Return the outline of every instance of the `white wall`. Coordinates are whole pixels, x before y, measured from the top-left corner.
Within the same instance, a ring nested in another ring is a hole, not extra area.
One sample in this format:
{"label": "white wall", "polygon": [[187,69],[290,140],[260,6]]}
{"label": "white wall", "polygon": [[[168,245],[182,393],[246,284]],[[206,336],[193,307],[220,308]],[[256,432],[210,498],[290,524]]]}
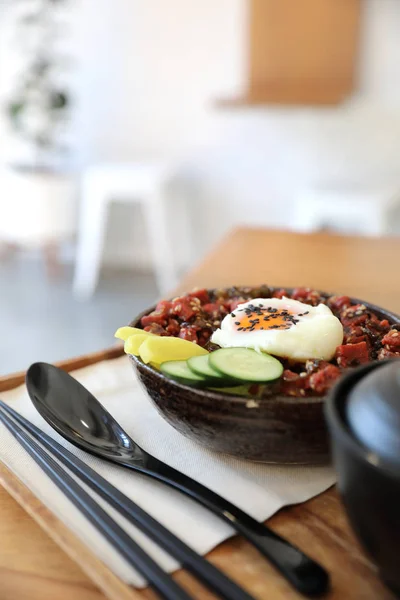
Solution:
{"label": "white wall", "polygon": [[[358,89],[351,99],[340,107],[319,109],[270,107],[251,109],[220,109],[215,106],[215,99],[238,93],[246,80],[246,0],[74,0],[74,12],[71,42],[75,58],[76,107],[74,121],[77,165],[84,165],[99,161],[123,161],[149,157],[180,158],[183,172],[201,185],[189,199],[198,226],[195,239],[199,256],[229,228],[238,222],[290,227],[292,203],[299,189],[317,180],[362,181],[369,185],[379,181],[400,180],[400,3],[396,0],[364,0],[363,32],[361,45]],[[146,259],[145,242],[138,214],[122,208],[115,211],[107,248],[109,258],[131,262],[133,255],[140,263]]]}

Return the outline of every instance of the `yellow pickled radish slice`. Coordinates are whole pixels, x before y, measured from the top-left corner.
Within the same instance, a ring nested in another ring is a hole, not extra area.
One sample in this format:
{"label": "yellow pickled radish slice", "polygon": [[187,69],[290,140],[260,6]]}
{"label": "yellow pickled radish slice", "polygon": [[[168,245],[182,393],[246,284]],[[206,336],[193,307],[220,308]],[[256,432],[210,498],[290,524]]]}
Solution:
{"label": "yellow pickled radish slice", "polygon": [[125,341],[124,348],[125,354],[131,354],[139,357],[139,350],[140,346],[149,336],[145,333],[138,334],[132,335]]}
{"label": "yellow pickled radish slice", "polygon": [[186,360],[194,356],[198,356],[208,354],[207,350],[192,342],[178,338],[172,337],[149,336],[140,344],[139,354],[144,363],[161,363],[172,360]]}
{"label": "yellow pickled radish slice", "polygon": [[130,337],[134,335],[144,335],[148,336],[153,335],[152,333],[143,331],[144,330],[137,328],[128,326],[125,326],[121,327],[115,332],[114,337],[122,340],[125,341]]}
{"label": "yellow pickled radish slice", "polygon": [[160,370],[160,363],[150,362],[149,365],[154,368],[158,370]]}

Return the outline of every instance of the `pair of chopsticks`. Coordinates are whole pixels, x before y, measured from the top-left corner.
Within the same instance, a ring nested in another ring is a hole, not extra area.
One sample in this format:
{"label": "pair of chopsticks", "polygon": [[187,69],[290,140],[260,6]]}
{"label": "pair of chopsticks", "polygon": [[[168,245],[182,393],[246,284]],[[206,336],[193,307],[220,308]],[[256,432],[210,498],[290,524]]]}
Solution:
{"label": "pair of chopsticks", "polygon": [[251,596],[215,567],[198,554],[81,460],[10,407],[0,400],[0,420],[28,453],[57,486],[133,568],[144,577],[150,586],[165,600],[190,600],[188,593],[175,582],[108,514],[53,457],[64,465],[86,485],[104,499],[130,522],[136,526],[178,561],[192,574],[211,590],[225,600],[253,600]]}

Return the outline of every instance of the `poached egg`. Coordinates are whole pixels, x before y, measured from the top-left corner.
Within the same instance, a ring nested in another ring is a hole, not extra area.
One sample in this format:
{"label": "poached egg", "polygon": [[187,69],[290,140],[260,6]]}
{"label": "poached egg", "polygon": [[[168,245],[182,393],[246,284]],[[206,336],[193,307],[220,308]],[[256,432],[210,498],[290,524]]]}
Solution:
{"label": "poached egg", "polygon": [[221,321],[221,327],[213,333],[211,341],[223,348],[236,347],[252,348],[257,351],[263,351],[276,356],[303,362],[309,359],[320,359],[329,361],[333,358],[336,348],[343,342],[343,328],[338,318],[334,316],[328,306],[321,304],[315,307],[298,301],[286,298],[259,298],[241,304]]}

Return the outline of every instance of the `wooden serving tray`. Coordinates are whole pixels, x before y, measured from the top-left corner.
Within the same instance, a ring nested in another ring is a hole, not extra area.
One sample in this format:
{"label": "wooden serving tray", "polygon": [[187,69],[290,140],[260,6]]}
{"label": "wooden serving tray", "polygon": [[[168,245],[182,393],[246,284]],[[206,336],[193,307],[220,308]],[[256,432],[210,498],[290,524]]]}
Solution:
{"label": "wooden serving tray", "polygon": [[[400,314],[399,283],[393,272],[393,258],[400,254],[400,242],[398,238],[377,239],[319,233],[306,235],[279,231],[241,228],[232,232],[182,282],[179,291],[190,290],[194,287],[225,287],[233,284],[258,285],[265,283],[289,286],[297,283],[362,298]],[[104,600],[105,595],[114,600],[138,600],[156,598],[149,590],[134,590],[120,581],[52,514],[34,496],[13,474],[0,465],[0,482],[19,504],[0,487],[0,600]],[[305,503],[281,510],[268,521],[269,526],[323,564],[331,575],[332,591],[326,595],[327,600],[389,600],[394,598],[378,579],[375,568],[354,539],[335,489],[331,489]],[[292,589],[272,566],[241,538],[236,537],[223,543],[208,555],[209,560],[237,581],[258,600],[299,600],[303,598]],[[59,363],[63,368],[70,371],[104,360],[111,360],[123,354],[120,347]],[[215,598],[181,569],[173,577],[198,600]],[[24,374],[0,378],[0,393],[24,383]],[[279,260],[265,261],[262,257],[279,257]]]}
{"label": "wooden serving tray", "polygon": [[[298,545],[325,566],[332,573],[333,589],[328,597],[333,599],[375,600],[378,596],[382,600],[392,598],[391,594],[384,588],[375,575],[373,566],[360,550],[349,529],[336,492],[332,489],[303,504],[282,510],[268,522],[272,528]],[[156,597],[150,590],[137,590],[121,581],[46,507],[35,496],[12,472],[0,463],[0,482],[6,490],[68,556],[77,563],[85,574],[104,594],[98,593],[85,582],[73,586],[74,600],[109,598],[113,600],[138,600]],[[237,537],[222,544],[209,554],[209,559],[247,589],[255,598],[294,599],[300,598],[267,561],[244,541]],[[59,552],[60,564],[56,577],[27,579],[28,586],[17,600],[57,597],[57,600],[70,599],[72,591],[63,568],[66,563],[68,572],[69,562],[66,556]],[[122,355],[122,347],[115,348],[62,362],[58,364],[68,372],[106,360],[111,360]],[[173,576],[198,600],[208,600],[214,597],[184,571],[179,571]],[[0,574],[3,588],[7,589],[7,580],[14,584],[17,574],[25,578],[30,566],[23,555],[19,557],[14,571],[3,570],[3,558],[0,550]],[[6,532],[0,528],[1,545],[3,549],[14,545],[13,519],[20,520],[20,512],[16,506],[10,513]],[[0,378],[0,392],[12,389],[24,383],[24,373]],[[44,549],[50,561],[54,549],[52,545]],[[2,600],[9,598],[0,594]],[[92,588],[93,594],[88,592]]]}

